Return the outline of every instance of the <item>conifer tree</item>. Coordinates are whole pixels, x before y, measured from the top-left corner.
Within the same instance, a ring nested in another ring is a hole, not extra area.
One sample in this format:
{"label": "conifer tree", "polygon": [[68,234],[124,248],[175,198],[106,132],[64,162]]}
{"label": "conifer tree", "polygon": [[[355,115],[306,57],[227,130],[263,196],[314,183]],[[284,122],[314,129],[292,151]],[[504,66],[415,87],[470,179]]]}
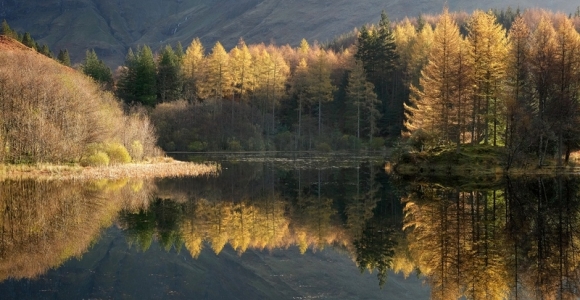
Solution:
{"label": "conifer tree", "polygon": [[382,103],[380,111],[383,116],[381,120],[381,126],[384,131],[390,128],[397,128],[402,119],[403,101],[399,100],[395,98],[397,91],[394,76],[399,59],[396,48],[396,44],[390,22],[384,10],[381,15],[381,20],[376,28],[369,28],[363,26],[357,41],[358,43],[357,51],[355,58],[362,61],[369,81],[374,84],[376,94]]}
{"label": "conifer tree", "polygon": [[316,55],[311,67],[309,69],[309,75],[311,79],[311,84],[309,87],[308,92],[311,103],[318,102],[318,135],[321,136],[322,120],[322,104],[333,100],[333,94],[336,88],[331,84],[330,73],[330,67],[327,60],[327,54],[325,50],[321,49],[317,49]]}
{"label": "conifer tree", "polygon": [[554,134],[549,125],[549,121],[546,114],[548,105],[552,100],[552,96],[556,95],[555,87],[556,75],[559,71],[555,69],[556,63],[556,45],[555,36],[556,34],[551,21],[545,17],[542,17],[531,37],[530,66],[530,73],[533,84],[533,94],[535,101],[534,106],[537,111],[537,116],[536,125],[539,132],[538,137],[537,150],[539,161],[539,166],[541,166],[545,157],[551,138]]}
{"label": "conifer tree", "polygon": [[478,142],[478,137],[483,135],[483,140],[486,145],[491,138],[494,146],[498,145],[498,139],[503,136],[499,132],[505,121],[500,116],[504,116],[505,102],[502,96],[502,85],[505,80],[506,65],[505,60],[507,53],[507,41],[505,31],[501,25],[497,23],[495,16],[490,12],[475,11],[469,23],[469,33],[468,38],[470,49],[470,59],[473,66],[473,78],[475,88],[472,103],[472,143]]}
{"label": "conifer tree", "polygon": [[1,24],[0,27],[0,35],[4,35],[14,39],[18,39],[18,33],[13,30],[10,27],[6,20],[4,19]]}
{"label": "conifer tree", "polygon": [[39,53],[44,55],[50,58],[53,58],[54,55],[52,53],[49,48],[46,44],[44,44],[41,46],[36,48]]}
{"label": "conifer tree", "polygon": [[300,58],[305,58],[310,52],[310,46],[306,39],[302,39],[298,49],[298,51]]}
{"label": "conifer tree", "polygon": [[206,81],[207,73],[204,54],[204,48],[200,40],[196,37],[187,49],[182,61],[182,67],[184,79],[184,93],[185,97],[189,102],[200,101],[207,97],[207,92],[203,83]]}
{"label": "conifer tree", "polygon": [[211,53],[207,59],[207,70],[208,74],[207,83],[207,89],[217,100],[221,100],[227,97],[231,96],[232,88],[232,80],[228,54],[223,47],[220,42],[217,42],[213,48]]}
{"label": "conifer tree", "polygon": [[147,46],[140,47],[135,55],[130,48],[124,66],[121,72],[117,90],[120,97],[126,102],[130,104],[139,103],[148,106],[154,106],[157,98],[156,75],[156,68],[155,63],[151,49]]}
{"label": "conifer tree", "polygon": [[247,95],[246,91],[249,85],[251,87],[250,78],[250,72],[252,60],[251,54],[244,41],[241,38],[238,45],[231,50],[229,59],[230,61],[230,67],[232,79],[233,91],[233,95],[231,99],[231,129],[234,130],[234,101],[238,98],[239,103],[246,102]]}
{"label": "conifer tree", "polygon": [[168,44],[161,52],[158,58],[157,69],[157,86],[160,102],[173,101],[178,99],[181,95],[182,85],[181,81],[182,77],[180,73],[180,64],[178,55],[172,50],[174,49]]}
{"label": "conifer tree", "polygon": [[66,49],[63,50],[61,49],[58,54],[57,56],[57,60],[62,64],[66,66],[71,66],[71,62],[68,50]]}
{"label": "conifer tree", "polygon": [[372,143],[372,138],[376,131],[377,126],[376,124],[379,117],[379,113],[376,107],[380,102],[379,102],[375,93],[374,92],[374,87],[371,83],[367,81],[362,64],[359,60],[351,71],[348,77],[348,84],[346,88],[347,92],[347,98],[351,104],[356,108],[356,133],[357,139],[360,139],[361,126],[361,121],[368,120],[362,126],[368,129],[369,139]]}
{"label": "conifer tree", "polygon": [[116,84],[116,93],[118,97],[122,99],[125,103],[129,104],[135,102],[135,98],[136,88],[135,84],[136,80],[136,68],[137,60],[136,56],[130,47],[126,56],[124,64],[121,68],[120,66],[119,78]]}
{"label": "conifer tree", "polygon": [[174,51],[176,56],[178,57],[179,61],[181,61],[182,60],[185,53],[184,52],[183,47],[181,43],[181,41],[178,41]]}
{"label": "conifer tree", "polygon": [[[110,69],[103,61],[99,59],[95,51],[91,49],[86,51],[86,55],[83,64],[80,66],[84,74],[91,77],[98,82],[106,86],[112,87],[113,80],[112,73]],[[64,61],[68,56],[68,51],[61,51]],[[70,65],[70,57],[68,60]]]}
{"label": "conifer tree", "polygon": [[240,101],[246,101],[248,87],[252,85],[250,81],[251,77],[250,75],[250,71],[252,60],[252,56],[249,50],[244,41],[241,38],[238,45],[231,50],[230,53],[231,70],[234,88],[235,97],[239,97]]}
{"label": "conifer tree", "polygon": [[[405,105],[406,122],[405,126],[408,134],[414,134],[423,131],[436,136],[438,140],[448,143],[453,142],[459,143],[458,132],[461,132],[461,122],[456,115],[462,105],[460,96],[464,91],[458,89],[457,83],[461,72],[461,57],[462,41],[457,24],[452,19],[447,9],[445,9],[435,28],[431,50],[429,56],[429,62],[422,71],[420,81],[420,88],[411,86],[412,94],[409,105]],[[460,113],[459,119],[465,118],[464,113]]]}
{"label": "conifer tree", "polygon": [[282,97],[285,90],[285,86],[289,72],[289,67],[279,51],[275,47],[271,47],[267,50],[269,50],[270,58],[271,62],[268,74],[270,78],[268,81],[269,85],[269,89],[272,95],[271,98],[272,118],[272,130],[273,132],[276,123],[275,118],[276,114],[275,110],[280,98]]}
{"label": "conifer tree", "polygon": [[298,123],[296,143],[296,150],[300,150],[302,147],[301,133],[302,119],[302,114],[303,106],[307,100],[307,92],[309,84],[309,68],[306,59],[302,58],[294,73],[292,84],[292,92],[296,98],[298,103]]}
{"label": "conifer tree", "polygon": [[418,33],[413,25],[407,18],[404,21],[396,26],[393,32],[393,35],[395,40],[397,53],[400,59],[401,65],[400,67],[404,76],[406,85],[409,85],[409,81],[412,74],[411,73],[412,71],[411,64],[413,52],[412,53],[413,46],[416,42]]}
{"label": "conifer tree", "polygon": [[34,40],[31,36],[29,32],[25,32],[23,36],[21,41],[22,43],[23,44],[28,47],[36,50],[36,44]]}
{"label": "conifer tree", "polygon": [[429,54],[433,40],[433,30],[430,24],[425,24],[422,28],[417,34],[411,46],[410,61],[407,62],[407,81],[412,84],[416,86],[419,84],[419,78],[421,74],[421,71],[428,62],[429,58]]}
{"label": "conifer tree", "polygon": [[555,94],[552,100],[547,107],[547,117],[556,134],[557,139],[556,144],[558,164],[562,166],[562,160],[564,153],[566,162],[569,160],[571,150],[576,148],[580,137],[580,116],[580,108],[578,91],[580,90],[580,37],[571,20],[563,15],[560,15],[557,19],[558,25],[555,37],[555,68],[558,72],[555,79]]}
{"label": "conifer tree", "polygon": [[138,53],[136,69],[137,73],[136,82],[136,98],[138,102],[148,106],[154,106],[157,98],[156,94],[157,90],[156,85],[156,67],[152,51],[149,46],[143,46]]}
{"label": "conifer tree", "polygon": [[506,60],[507,64],[506,75],[507,75],[506,96],[506,111],[507,115],[506,134],[507,163],[509,168],[519,152],[526,146],[531,130],[531,124],[533,117],[533,105],[530,90],[529,60],[530,56],[530,31],[522,17],[517,17],[511,27],[508,36],[509,46],[508,55]]}

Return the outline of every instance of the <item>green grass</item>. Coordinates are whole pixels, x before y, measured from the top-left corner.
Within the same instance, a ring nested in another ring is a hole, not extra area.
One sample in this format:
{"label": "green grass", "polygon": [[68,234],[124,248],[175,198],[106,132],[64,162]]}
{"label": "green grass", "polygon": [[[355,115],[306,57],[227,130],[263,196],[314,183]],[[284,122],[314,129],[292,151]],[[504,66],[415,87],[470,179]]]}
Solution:
{"label": "green grass", "polygon": [[480,145],[475,146],[467,145],[462,145],[458,152],[456,147],[439,147],[428,151],[403,153],[397,163],[396,171],[403,174],[443,175],[478,175],[487,174],[491,175],[503,173],[505,167],[503,161],[503,148]]}

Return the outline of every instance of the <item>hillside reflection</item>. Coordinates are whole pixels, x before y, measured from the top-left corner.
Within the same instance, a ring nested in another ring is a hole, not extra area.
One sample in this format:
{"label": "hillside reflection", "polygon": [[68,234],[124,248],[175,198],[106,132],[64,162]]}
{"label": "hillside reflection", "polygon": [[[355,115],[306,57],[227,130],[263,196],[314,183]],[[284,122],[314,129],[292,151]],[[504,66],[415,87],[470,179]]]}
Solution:
{"label": "hillside reflection", "polygon": [[154,186],[140,181],[130,181],[126,180],[112,181],[103,180],[94,182],[44,181],[22,180],[24,181],[4,181],[0,183],[0,281],[10,278],[33,278],[44,273],[49,269],[57,267],[71,257],[79,257],[99,238],[101,230],[110,227],[121,209],[128,211],[141,209],[148,206],[148,200]]}

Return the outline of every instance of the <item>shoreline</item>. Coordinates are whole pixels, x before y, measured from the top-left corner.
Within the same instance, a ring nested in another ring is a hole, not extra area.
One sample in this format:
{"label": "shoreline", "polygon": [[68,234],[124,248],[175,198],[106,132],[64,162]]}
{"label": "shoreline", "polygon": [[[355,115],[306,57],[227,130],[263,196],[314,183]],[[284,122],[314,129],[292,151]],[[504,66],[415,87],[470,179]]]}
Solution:
{"label": "shoreline", "polygon": [[0,165],[0,181],[9,180],[34,179],[37,180],[64,180],[85,181],[105,179],[113,180],[125,178],[147,179],[175,177],[200,176],[208,176],[217,175],[220,170],[220,166],[216,163],[195,163],[164,159],[160,161],[132,163],[100,167],[83,167],[79,165],[61,165],[45,164],[23,165]]}
{"label": "shoreline", "polygon": [[541,167],[529,167],[525,168],[519,167],[514,167],[507,170],[501,165],[485,165],[485,166],[474,164],[451,164],[419,163],[415,164],[409,163],[397,163],[390,165],[387,163],[384,169],[390,169],[390,171],[400,175],[411,176],[422,176],[426,177],[449,176],[474,177],[481,176],[525,176],[529,175],[533,176],[548,175],[580,175],[580,166],[573,165],[561,166],[560,167],[551,165]]}

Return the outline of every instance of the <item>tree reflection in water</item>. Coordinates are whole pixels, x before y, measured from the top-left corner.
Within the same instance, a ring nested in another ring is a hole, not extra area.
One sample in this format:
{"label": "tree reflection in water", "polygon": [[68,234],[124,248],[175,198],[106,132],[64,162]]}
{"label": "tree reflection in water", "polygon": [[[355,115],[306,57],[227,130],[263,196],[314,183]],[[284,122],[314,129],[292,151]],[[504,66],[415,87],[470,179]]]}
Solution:
{"label": "tree reflection in water", "polygon": [[580,279],[577,268],[580,256],[579,178],[549,178],[549,179],[509,180],[504,185],[487,189],[470,189],[449,188],[434,184],[422,184],[414,185],[411,192],[404,199],[406,206],[405,228],[412,259],[432,287],[432,299],[456,299],[464,295],[467,299],[575,299],[580,296],[578,283]]}
{"label": "tree reflection in water", "polygon": [[98,238],[102,230],[114,224],[123,229],[130,245],[145,252],[156,239],[165,249],[187,250],[196,258],[206,246],[218,254],[227,246],[241,254],[250,249],[269,250],[296,246],[302,253],[332,247],[350,255],[361,271],[376,272],[381,286],[386,282],[388,272],[402,272],[406,277],[414,272],[430,284],[433,299],[481,298],[504,299],[570,299],[579,297],[580,221],[580,179],[563,177],[509,180],[486,187],[448,186],[435,183],[416,183],[396,180],[396,189],[387,174],[373,164],[363,162],[350,167],[304,169],[289,167],[282,168],[270,163],[243,163],[231,166],[218,177],[169,179],[156,182],[129,181],[66,182],[5,181],[0,184],[0,278],[31,278],[59,265],[71,257],[80,257]]}
{"label": "tree reflection in water", "polygon": [[[240,254],[248,249],[269,250],[297,246],[303,254],[309,249],[317,251],[329,246],[348,252],[362,270],[377,271],[380,285],[385,283],[388,271],[392,269],[395,245],[402,237],[402,219],[400,203],[389,186],[386,175],[381,169],[364,162],[355,168],[305,170],[297,169],[278,169],[266,164],[253,164],[229,168],[230,172],[217,178],[164,180],[158,183],[159,197],[145,210],[137,212],[121,212],[119,219],[122,227],[126,229],[128,242],[146,251],[154,238],[158,238],[166,249],[185,247],[193,257],[198,257],[206,244],[218,255],[227,244]],[[169,222],[162,229],[159,217]]]}
{"label": "tree reflection in water", "polygon": [[62,263],[72,257],[79,257],[99,238],[101,230],[111,226],[121,208],[128,211],[148,206],[148,200],[154,185],[136,181],[123,180],[113,181],[104,180],[91,182],[57,181],[41,181],[27,180],[17,181],[8,180],[0,182],[0,281],[10,278],[33,278]]}

